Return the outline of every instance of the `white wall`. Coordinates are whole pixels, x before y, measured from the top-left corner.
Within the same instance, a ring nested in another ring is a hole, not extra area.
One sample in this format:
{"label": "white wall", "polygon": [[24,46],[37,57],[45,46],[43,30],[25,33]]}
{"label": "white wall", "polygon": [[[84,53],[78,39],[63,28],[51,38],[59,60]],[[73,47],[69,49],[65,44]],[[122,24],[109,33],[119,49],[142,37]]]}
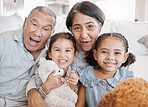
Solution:
{"label": "white wall", "polygon": [[135,16],[138,21],[148,21],[148,0],[136,0],[136,12]]}
{"label": "white wall", "polygon": [[0,16],[3,16],[4,12],[4,1],[2,0],[0,0]]}
{"label": "white wall", "polygon": [[[122,20],[135,21],[135,19],[138,19],[138,21],[148,21],[148,0],[87,0],[90,1],[94,1],[104,12],[107,19],[111,19],[115,20],[117,19]],[[4,9],[5,14],[2,14],[2,11],[1,14],[4,15],[10,15],[15,12],[19,13],[22,17],[24,19],[29,13],[33,8],[39,5],[45,5],[45,1],[47,0],[17,0],[17,2],[21,2],[24,1],[24,3],[22,7],[19,7],[23,9],[21,9],[13,10],[18,6],[14,7],[16,6],[12,7],[12,5],[10,10],[8,7],[7,10],[9,9],[9,12],[7,11]],[[81,1],[85,1],[83,0],[70,0],[69,3],[69,9],[66,10],[69,11],[75,3]],[[58,11],[54,13],[58,14],[56,15],[62,16],[62,11],[64,11],[60,9],[60,6],[58,6],[58,9],[52,9]],[[10,3],[14,1],[9,2],[11,1],[10,0],[5,0],[3,1]],[[53,7],[56,7],[54,4]],[[67,16],[67,13],[64,15]],[[2,1],[4,0],[0,0]]]}
{"label": "white wall", "polygon": [[31,10],[37,6],[40,6],[45,5],[45,0],[24,0],[24,8],[19,14],[22,16],[23,20],[26,16],[27,17]]}
{"label": "white wall", "polygon": [[135,21],[135,12],[136,0],[98,0],[96,3],[104,12],[107,19],[117,19],[122,20]]}
{"label": "white wall", "polygon": [[[0,11],[1,9],[0,13],[1,11],[0,15],[5,16],[9,16],[15,13],[16,11],[23,19],[24,21],[25,17],[27,17],[30,11],[35,7],[41,5],[45,5],[45,0],[16,0],[16,2],[15,4],[13,0],[0,0],[0,5],[1,5],[0,8],[1,6]],[[4,5],[1,4],[3,4],[4,2]]]}

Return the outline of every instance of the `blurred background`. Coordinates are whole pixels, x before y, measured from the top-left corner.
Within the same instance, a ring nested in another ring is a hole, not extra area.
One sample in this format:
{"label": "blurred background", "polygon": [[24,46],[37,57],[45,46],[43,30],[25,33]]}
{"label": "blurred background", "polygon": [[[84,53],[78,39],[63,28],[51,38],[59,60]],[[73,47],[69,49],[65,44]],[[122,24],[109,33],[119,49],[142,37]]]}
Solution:
{"label": "blurred background", "polygon": [[[106,16],[107,19],[120,20],[125,20],[134,22],[137,21],[148,21],[148,0],[89,0],[87,1],[91,1],[98,5],[104,12]],[[24,19],[33,8],[39,5],[44,5],[49,6],[54,12],[55,10],[56,15],[60,17],[66,17],[68,12],[75,3],[78,2],[85,1],[83,0],[0,0],[0,16],[9,16],[15,13],[16,12]]]}
{"label": "blurred background", "polygon": [[[106,19],[102,28],[100,34],[107,32],[117,32],[123,34],[128,39],[129,43],[129,52],[130,52],[136,55],[136,62],[132,66],[135,76],[145,78],[143,79],[148,80],[148,50],[148,20],[148,0],[88,0],[99,6],[103,11],[105,13]],[[24,19],[28,16],[29,12],[35,7],[40,5],[45,6],[47,6],[53,10],[57,16],[57,23],[55,29],[55,33],[60,32],[64,32],[68,31],[65,24],[66,18],[69,11],[76,2],[80,2],[84,0],[0,0],[0,32],[8,31],[10,30],[14,30],[22,27]],[[137,41],[141,40],[141,42]]]}

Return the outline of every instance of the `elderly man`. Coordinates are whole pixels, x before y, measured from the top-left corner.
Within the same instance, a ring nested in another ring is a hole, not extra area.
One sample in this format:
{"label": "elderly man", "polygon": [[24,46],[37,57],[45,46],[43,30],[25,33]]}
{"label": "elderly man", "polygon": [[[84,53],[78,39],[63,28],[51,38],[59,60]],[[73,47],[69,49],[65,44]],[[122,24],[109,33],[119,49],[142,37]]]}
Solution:
{"label": "elderly man", "polygon": [[24,23],[23,28],[19,29],[20,30],[11,31],[0,34],[0,107],[23,106],[27,106],[26,91],[26,86],[31,77],[34,75],[34,69],[37,62],[40,57],[44,56],[46,49],[46,45],[49,38],[54,32],[54,27],[56,23],[56,17],[54,13],[48,8],[43,6],[38,6],[31,11],[29,15],[26,19]]}

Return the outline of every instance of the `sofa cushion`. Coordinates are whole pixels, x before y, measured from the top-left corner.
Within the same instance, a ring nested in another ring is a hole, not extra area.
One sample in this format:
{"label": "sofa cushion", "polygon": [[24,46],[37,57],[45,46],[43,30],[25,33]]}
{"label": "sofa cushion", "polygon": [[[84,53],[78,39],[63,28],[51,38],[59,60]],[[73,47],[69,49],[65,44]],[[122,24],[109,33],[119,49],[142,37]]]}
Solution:
{"label": "sofa cushion", "polygon": [[148,60],[147,62],[148,56],[146,55],[142,55],[144,56],[136,56],[136,62],[133,64],[132,65],[133,70],[135,75],[135,77],[140,77],[148,81],[148,65],[147,67],[148,63]]}
{"label": "sofa cushion", "polygon": [[148,48],[148,34],[138,40],[138,42],[144,45]]}
{"label": "sofa cushion", "polygon": [[114,21],[113,24],[112,29],[111,27],[112,32],[116,32],[120,33],[126,37],[128,41],[129,45],[129,52],[130,52],[136,55],[148,55],[148,49],[143,45],[138,43],[137,40],[139,40],[144,35],[148,34],[148,22],[136,22],[120,21]]}
{"label": "sofa cushion", "polygon": [[3,32],[11,30],[14,30],[20,28],[22,26],[23,22],[22,18],[16,13],[12,14],[14,15],[8,16],[0,16],[0,33]]}

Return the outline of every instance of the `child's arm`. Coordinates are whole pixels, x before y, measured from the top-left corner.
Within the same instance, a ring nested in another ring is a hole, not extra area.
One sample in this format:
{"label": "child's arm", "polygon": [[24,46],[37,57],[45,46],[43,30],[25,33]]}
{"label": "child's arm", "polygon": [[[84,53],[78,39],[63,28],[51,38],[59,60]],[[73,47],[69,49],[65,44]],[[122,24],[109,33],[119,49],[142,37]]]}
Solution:
{"label": "child's arm", "polygon": [[60,86],[64,84],[64,81],[61,80],[61,76],[60,75],[54,76],[52,75],[54,75],[56,71],[53,72],[49,75],[47,79],[43,85],[42,88],[46,95],[48,94],[51,89],[60,87]]}
{"label": "child's arm", "polygon": [[75,107],[85,107],[86,98],[85,89],[85,88],[81,83],[80,88],[78,94],[78,99]]}
{"label": "child's arm", "polygon": [[78,75],[72,70],[71,72],[66,79],[67,79],[67,81],[69,84],[70,88],[74,91],[76,90],[78,81]]}
{"label": "child's arm", "polygon": [[[27,92],[26,92],[28,99],[28,107],[41,107],[41,106],[43,107],[47,107],[47,105],[43,99],[42,99],[41,95],[37,89],[37,87],[35,87],[35,81],[33,77],[32,77],[28,84],[28,86],[32,84],[34,87],[28,88]],[[44,84],[43,83],[42,89],[46,95],[49,93],[50,89],[55,88],[60,86],[65,82],[61,81],[61,76],[53,76],[55,72],[52,72],[48,77],[48,78]]]}

